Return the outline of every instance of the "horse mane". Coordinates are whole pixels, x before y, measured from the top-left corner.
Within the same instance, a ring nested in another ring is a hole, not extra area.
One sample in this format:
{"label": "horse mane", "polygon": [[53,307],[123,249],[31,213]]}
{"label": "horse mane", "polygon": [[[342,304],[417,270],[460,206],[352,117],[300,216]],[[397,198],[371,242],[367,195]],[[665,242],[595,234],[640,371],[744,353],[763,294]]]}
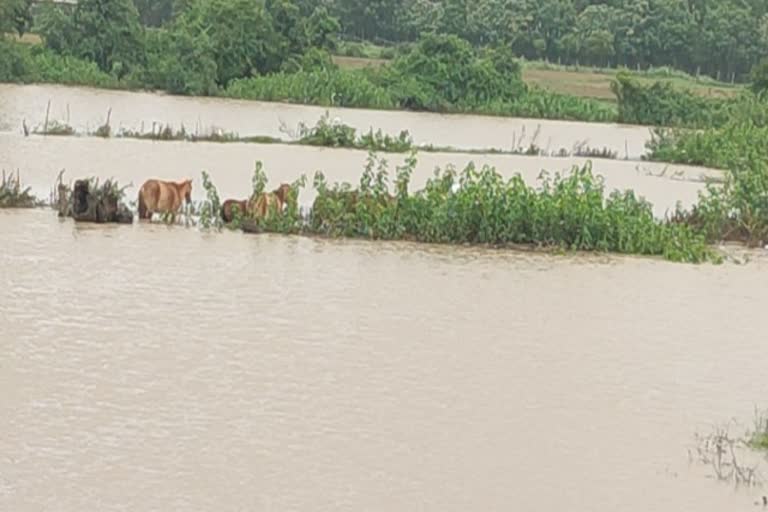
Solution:
{"label": "horse mane", "polygon": [[290,185],[283,183],[279,187],[272,192],[277,197],[278,197],[281,202],[285,202],[287,199],[287,195],[290,189]]}

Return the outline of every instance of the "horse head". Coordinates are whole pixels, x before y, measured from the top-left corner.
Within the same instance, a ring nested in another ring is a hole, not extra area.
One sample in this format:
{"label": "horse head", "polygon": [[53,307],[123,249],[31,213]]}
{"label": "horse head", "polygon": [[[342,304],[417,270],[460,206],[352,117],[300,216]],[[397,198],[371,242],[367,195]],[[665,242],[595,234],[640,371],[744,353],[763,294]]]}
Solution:
{"label": "horse head", "polygon": [[191,201],[192,183],[192,179],[188,179],[180,184],[179,191],[186,201],[186,202],[190,203]]}
{"label": "horse head", "polygon": [[289,184],[283,183],[273,192],[278,199],[279,199],[282,204],[286,203],[289,194],[291,190],[291,186]]}

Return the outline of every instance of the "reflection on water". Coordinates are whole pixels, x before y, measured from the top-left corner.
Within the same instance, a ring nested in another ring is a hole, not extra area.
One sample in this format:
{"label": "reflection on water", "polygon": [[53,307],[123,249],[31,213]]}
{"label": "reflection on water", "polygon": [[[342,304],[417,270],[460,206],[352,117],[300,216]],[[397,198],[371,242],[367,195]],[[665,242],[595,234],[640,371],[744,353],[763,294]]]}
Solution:
{"label": "reflection on water", "polygon": [[93,131],[104,122],[110,109],[113,129],[150,130],[153,124],[169,124],[177,128],[183,126],[191,133],[206,133],[215,127],[242,135],[264,135],[287,138],[281,127],[294,131],[300,122],[313,126],[326,112],[347,124],[364,131],[380,129],[394,136],[407,129],[417,144],[429,144],[469,149],[510,149],[514,142],[526,148],[532,141],[542,149],[556,152],[563,148],[572,152],[575,145],[582,143],[594,148],[609,148],[623,158],[638,159],[645,151],[645,143],[651,138],[648,127],[533,119],[434,114],[313,107],[305,106],[205,98],[176,97],[158,94],[122,92],[46,85],[21,86],[0,84],[0,129],[20,133],[22,120],[33,126],[44,123],[49,99],[51,103],[50,118],[66,122],[79,131]]}
{"label": "reflection on water", "polygon": [[752,510],[753,495],[707,480],[700,469],[688,466],[685,451],[693,433],[730,416],[744,418],[766,394],[761,313],[768,299],[768,276],[763,259],[744,266],[688,266],[651,260],[599,256],[559,257],[447,247],[317,240],[294,237],[211,234],[160,225],[85,227],[57,219],[51,211],[0,211],[0,387],[0,509],[17,511],[220,510],[523,510],[668,511]]}

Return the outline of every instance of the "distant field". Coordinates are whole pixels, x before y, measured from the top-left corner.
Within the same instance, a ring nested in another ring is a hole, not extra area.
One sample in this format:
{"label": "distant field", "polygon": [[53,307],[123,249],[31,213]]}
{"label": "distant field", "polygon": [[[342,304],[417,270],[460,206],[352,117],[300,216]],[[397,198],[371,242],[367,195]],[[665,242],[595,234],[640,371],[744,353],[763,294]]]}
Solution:
{"label": "distant field", "polygon": [[386,64],[387,60],[383,59],[359,57],[337,56],[333,56],[333,60],[339,67],[349,69],[359,69],[369,67],[379,67]]}
{"label": "distant field", "polygon": [[15,40],[23,43],[32,44],[39,44],[42,42],[41,37],[35,34],[31,34],[27,33],[20,38],[14,33],[11,37]]}
{"label": "distant field", "polygon": [[[585,69],[579,71],[560,69],[543,69],[533,66],[524,66],[523,77],[526,83],[532,84],[561,93],[598,99],[606,101],[614,101],[615,98],[610,88],[610,84],[615,72],[593,71]],[[741,87],[728,84],[722,84],[712,81],[697,82],[695,78],[646,76],[641,73],[634,76],[639,80],[645,82],[662,81],[671,83],[676,87],[689,89],[698,94],[714,97],[727,97],[738,93]]]}
{"label": "distant field", "polygon": [[[610,84],[617,70],[608,69],[584,68],[578,70],[535,62],[524,63],[523,74],[524,82],[560,93],[597,99],[608,102],[614,102],[615,98],[610,88]],[[680,72],[672,72],[670,77],[661,73],[641,72],[634,75],[639,80],[645,82],[662,81],[671,83],[676,87],[689,89],[698,94],[714,97],[725,97],[737,94],[742,86],[717,82],[711,79],[698,80],[694,77],[690,77]],[[342,68],[357,69],[368,67],[379,67],[387,63],[387,59],[362,57],[333,56],[334,62]]]}

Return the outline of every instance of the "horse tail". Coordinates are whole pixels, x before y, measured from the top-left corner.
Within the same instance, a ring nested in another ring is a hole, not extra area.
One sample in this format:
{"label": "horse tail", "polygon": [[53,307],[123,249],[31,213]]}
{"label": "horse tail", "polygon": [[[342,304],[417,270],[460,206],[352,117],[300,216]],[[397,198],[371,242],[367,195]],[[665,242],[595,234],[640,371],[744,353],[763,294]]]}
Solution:
{"label": "horse tail", "polygon": [[143,219],[146,218],[147,208],[146,203],[144,197],[144,190],[143,188],[139,191],[138,198],[138,203],[139,219]]}

